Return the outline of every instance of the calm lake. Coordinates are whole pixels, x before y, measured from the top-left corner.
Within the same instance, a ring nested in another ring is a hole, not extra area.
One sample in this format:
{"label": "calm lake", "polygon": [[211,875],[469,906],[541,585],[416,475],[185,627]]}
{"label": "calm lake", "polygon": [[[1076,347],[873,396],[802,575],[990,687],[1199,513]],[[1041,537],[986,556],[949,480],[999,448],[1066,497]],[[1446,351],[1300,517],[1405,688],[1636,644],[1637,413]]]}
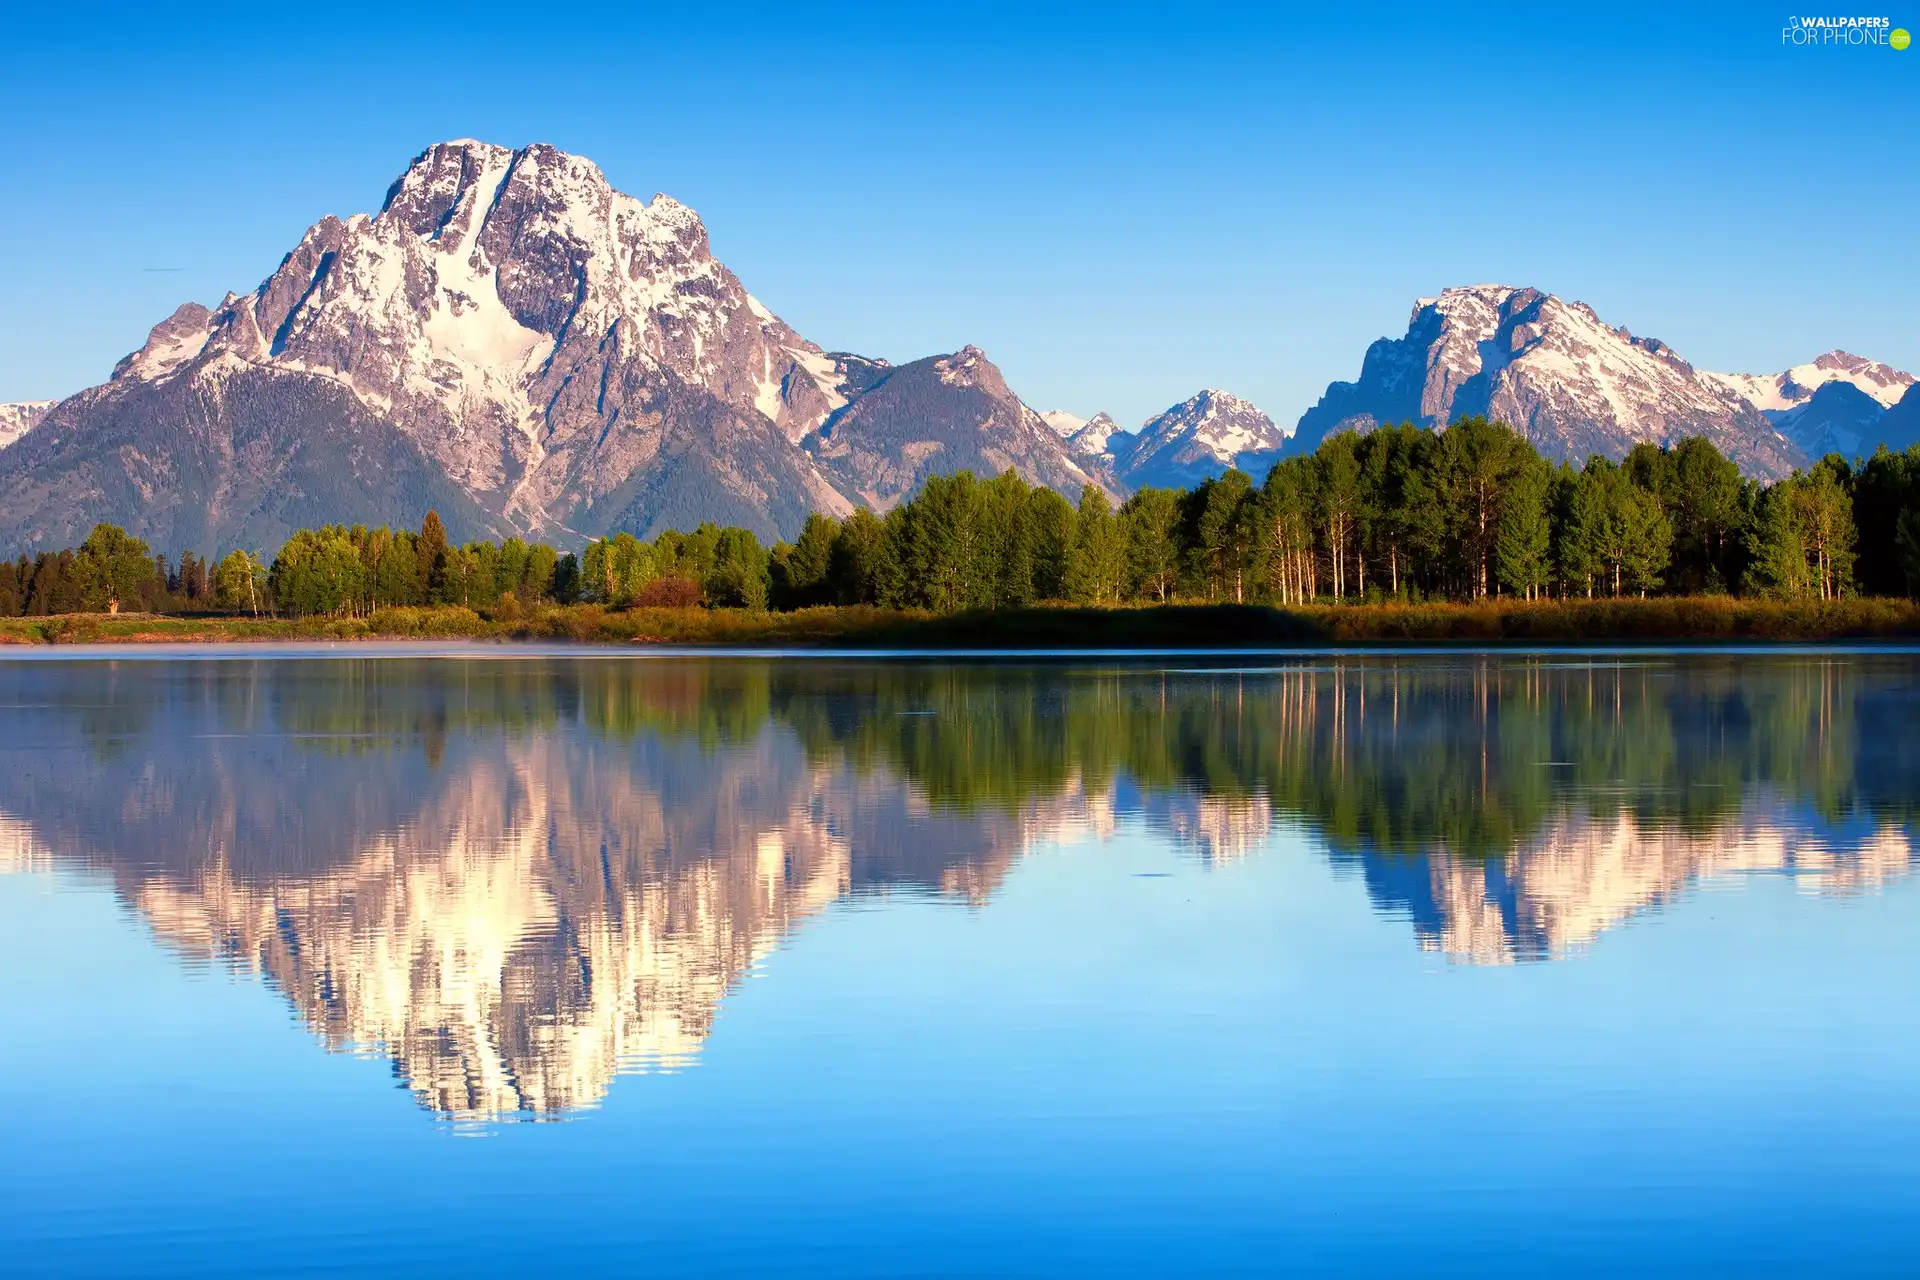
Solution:
{"label": "calm lake", "polygon": [[944,660],[479,652],[445,655],[336,653],[0,659],[0,1070],[11,1087],[0,1143],[0,1273],[627,1273],[1912,1273],[1920,1264],[1920,887],[1913,876],[1920,791],[1920,656],[1909,650]]}

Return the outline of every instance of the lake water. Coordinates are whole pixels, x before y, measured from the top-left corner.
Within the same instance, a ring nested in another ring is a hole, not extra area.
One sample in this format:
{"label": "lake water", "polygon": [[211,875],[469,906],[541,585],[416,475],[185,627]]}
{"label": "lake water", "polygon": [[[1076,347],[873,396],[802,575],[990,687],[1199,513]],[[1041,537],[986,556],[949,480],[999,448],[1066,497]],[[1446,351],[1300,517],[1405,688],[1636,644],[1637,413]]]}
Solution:
{"label": "lake water", "polygon": [[1920,1266],[1920,889],[1912,872],[1920,773],[1920,658],[1910,652],[1329,655],[950,661],[524,654],[436,657],[338,654],[0,660],[0,1071],[10,1087],[0,1138],[0,1273],[549,1273],[572,1267],[643,1273],[1910,1273]]}

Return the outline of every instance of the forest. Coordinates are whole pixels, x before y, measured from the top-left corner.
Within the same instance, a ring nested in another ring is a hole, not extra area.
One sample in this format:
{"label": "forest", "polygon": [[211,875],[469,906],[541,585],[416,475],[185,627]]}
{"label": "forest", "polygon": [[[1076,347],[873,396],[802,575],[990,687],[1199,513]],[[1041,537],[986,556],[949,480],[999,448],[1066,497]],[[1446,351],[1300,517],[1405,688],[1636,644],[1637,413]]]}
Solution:
{"label": "forest", "polygon": [[364,617],[381,608],[438,604],[507,612],[545,604],[771,610],[854,604],[948,614],[1059,602],[1096,605],[1227,603],[1288,606],[1333,603],[1737,596],[1821,602],[1859,596],[1912,597],[1920,583],[1920,447],[1850,461],[1836,454],[1771,485],[1748,479],[1705,439],[1636,447],[1624,460],[1552,465],[1509,426],[1468,417],[1437,433],[1406,425],[1329,436],[1313,454],[1280,461],[1261,482],[1235,469],[1190,490],[1142,489],[1117,507],[1090,485],[1076,504],[1011,472],[987,479],[965,472],[929,478],[915,496],[881,516],[861,507],[843,519],[813,514],[794,541],[767,547],[749,530],[708,525],[643,541],[623,531],[572,552],[520,540],[451,544],[435,512],[417,530],[334,526],[297,532],[269,558],[253,550],[183,551],[171,560],[112,525],[100,525],[80,547],[0,563],[0,617],[129,612]]}

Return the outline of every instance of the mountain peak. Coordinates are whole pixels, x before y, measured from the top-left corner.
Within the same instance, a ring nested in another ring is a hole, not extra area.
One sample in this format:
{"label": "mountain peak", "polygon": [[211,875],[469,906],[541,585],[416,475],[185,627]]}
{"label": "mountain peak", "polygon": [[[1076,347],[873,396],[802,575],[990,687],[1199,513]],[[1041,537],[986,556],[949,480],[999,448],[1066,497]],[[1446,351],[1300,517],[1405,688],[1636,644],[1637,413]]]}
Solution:
{"label": "mountain peak", "polygon": [[1821,383],[1804,402],[1774,418],[1777,428],[1798,446],[1809,459],[1817,459],[1834,452],[1851,458],[1871,451],[1885,409],[1872,395],[1843,377]]}
{"label": "mountain peak", "polygon": [[1847,382],[1871,397],[1884,408],[1894,406],[1916,381],[1914,374],[1837,349],[1775,374],[1738,374],[1704,373],[1704,377],[1777,420],[1783,414],[1808,402],[1819,388],[1830,382]]}
{"label": "mountain peak", "polygon": [[1638,441],[1663,443],[1687,434],[1704,434],[1736,461],[1762,475],[1782,475],[1803,459],[1752,405],[1709,375],[1701,374],[1664,343],[1608,324],[1588,304],[1566,301],[1535,288],[1488,284],[1450,288],[1416,303],[1403,338],[1378,340],[1369,348],[1357,381],[1332,383],[1319,403],[1302,416],[1289,447],[1306,452],[1331,433],[1404,421],[1440,428],[1462,416],[1480,414],[1512,424],[1549,457],[1582,461],[1592,453],[1620,458]]}
{"label": "mountain peak", "polygon": [[1136,435],[1113,449],[1124,478],[1131,484],[1188,487],[1251,458],[1265,458],[1278,452],[1286,444],[1287,434],[1252,403],[1225,390],[1207,388],[1148,420]]}

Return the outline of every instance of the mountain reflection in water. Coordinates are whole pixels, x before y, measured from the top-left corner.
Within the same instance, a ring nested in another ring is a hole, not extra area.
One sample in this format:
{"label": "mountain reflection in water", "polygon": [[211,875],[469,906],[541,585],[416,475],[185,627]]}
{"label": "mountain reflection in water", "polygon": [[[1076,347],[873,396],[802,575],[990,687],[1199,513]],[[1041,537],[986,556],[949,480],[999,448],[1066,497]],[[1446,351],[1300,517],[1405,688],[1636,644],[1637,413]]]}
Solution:
{"label": "mountain reflection in water", "polygon": [[1359,659],[1230,671],[797,660],[489,661],[375,660],[0,664],[11,749],[0,775],[0,870],[79,865],[103,875],[173,949],[264,974],[330,1048],[384,1053],[424,1107],[452,1118],[552,1117],[596,1102],[617,1073],[683,1067],[695,1058],[729,989],[809,917],[849,895],[915,893],[983,907],[1014,863],[1037,845],[1144,831],[1213,867],[1255,854],[1279,826],[1296,830],[1364,884],[1376,909],[1409,919],[1420,945],[1462,962],[1497,963],[1558,957],[1712,876],[1778,872],[1819,894],[1869,891],[1912,866],[1912,804],[1920,755],[1910,656],[1645,658],[1583,665],[1538,658]]}

